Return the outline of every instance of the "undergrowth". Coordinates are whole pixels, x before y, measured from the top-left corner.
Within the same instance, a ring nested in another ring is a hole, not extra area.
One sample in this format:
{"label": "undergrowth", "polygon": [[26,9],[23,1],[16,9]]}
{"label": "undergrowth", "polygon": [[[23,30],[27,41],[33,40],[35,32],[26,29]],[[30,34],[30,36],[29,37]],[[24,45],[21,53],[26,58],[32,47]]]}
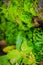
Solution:
{"label": "undergrowth", "polygon": [[[43,32],[42,28],[33,28],[34,24],[32,20],[33,15],[34,16],[37,16],[38,15],[34,7],[35,6],[37,6],[37,4],[33,4],[36,2],[33,0],[9,0],[7,3],[5,0],[1,0],[0,3],[0,40],[5,40],[6,41],[6,45],[8,45],[2,50],[6,53],[8,54],[1,56],[0,57],[0,65],[40,65],[40,62],[43,57]],[[39,2],[37,0],[35,1]]]}

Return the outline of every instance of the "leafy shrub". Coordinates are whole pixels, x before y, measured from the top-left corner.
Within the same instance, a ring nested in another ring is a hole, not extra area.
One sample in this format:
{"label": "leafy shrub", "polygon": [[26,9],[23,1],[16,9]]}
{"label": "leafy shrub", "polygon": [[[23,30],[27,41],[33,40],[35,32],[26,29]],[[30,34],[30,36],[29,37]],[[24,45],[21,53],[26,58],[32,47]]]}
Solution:
{"label": "leafy shrub", "polygon": [[[36,1],[39,2],[36,0],[37,1],[31,0],[20,0],[22,1],[18,0],[10,0],[7,2],[4,0],[2,1],[4,2],[0,1],[1,2],[0,7],[1,5],[0,10],[0,40],[4,40],[3,39],[6,41],[7,47],[4,49],[2,50],[6,53],[8,53],[4,56],[1,56],[0,59],[0,65],[28,65],[26,64],[31,65],[38,65],[41,59],[42,57],[43,59],[43,30],[40,28],[33,28],[34,24],[32,22],[32,18],[33,16],[37,16],[37,13],[33,5],[35,4],[36,7],[38,5],[34,3],[36,3]],[[11,46],[14,45],[13,47]]]}

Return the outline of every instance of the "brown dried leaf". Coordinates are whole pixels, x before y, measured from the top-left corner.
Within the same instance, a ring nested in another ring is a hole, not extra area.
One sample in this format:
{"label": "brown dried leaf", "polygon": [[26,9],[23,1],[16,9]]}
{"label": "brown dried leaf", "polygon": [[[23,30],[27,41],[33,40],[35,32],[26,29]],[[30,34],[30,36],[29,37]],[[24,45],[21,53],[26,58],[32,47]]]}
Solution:
{"label": "brown dried leaf", "polygon": [[0,42],[0,46],[5,46],[6,45],[6,41],[5,40],[1,40]]}

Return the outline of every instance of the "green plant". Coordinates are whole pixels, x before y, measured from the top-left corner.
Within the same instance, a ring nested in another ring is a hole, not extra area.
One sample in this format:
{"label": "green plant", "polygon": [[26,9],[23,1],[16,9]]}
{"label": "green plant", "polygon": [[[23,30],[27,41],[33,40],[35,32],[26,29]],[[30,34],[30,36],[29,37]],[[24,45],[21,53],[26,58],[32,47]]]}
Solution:
{"label": "green plant", "polygon": [[[6,42],[7,46],[10,46],[5,48],[8,48],[6,49],[8,50],[4,49],[6,50],[4,52],[8,53],[4,56],[0,56],[0,65],[24,65],[22,64],[27,65],[27,64],[30,65],[37,65],[41,62],[40,61],[43,57],[43,32],[42,28],[33,28],[34,24],[32,21],[32,17],[34,16],[38,16],[38,15],[33,5],[35,4],[36,7],[37,5],[36,1],[39,2],[36,0],[37,1],[31,0],[10,0],[7,2],[5,1],[2,6],[2,0],[1,2],[0,6],[1,4],[0,11],[0,40],[3,40],[3,38]],[[7,50],[9,52],[6,52]],[[13,47],[11,46],[14,45]],[[14,48],[15,45],[15,50]]]}

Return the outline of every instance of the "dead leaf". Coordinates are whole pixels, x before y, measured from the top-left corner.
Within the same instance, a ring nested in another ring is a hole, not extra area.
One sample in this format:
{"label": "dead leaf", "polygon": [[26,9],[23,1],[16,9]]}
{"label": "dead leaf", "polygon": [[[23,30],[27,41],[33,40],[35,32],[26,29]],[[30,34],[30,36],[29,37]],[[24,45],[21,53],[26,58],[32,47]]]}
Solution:
{"label": "dead leaf", "polygon": [[5,46],[6,45],[6,41],[5,40],[1,40],[0,42],[0,46]]}

